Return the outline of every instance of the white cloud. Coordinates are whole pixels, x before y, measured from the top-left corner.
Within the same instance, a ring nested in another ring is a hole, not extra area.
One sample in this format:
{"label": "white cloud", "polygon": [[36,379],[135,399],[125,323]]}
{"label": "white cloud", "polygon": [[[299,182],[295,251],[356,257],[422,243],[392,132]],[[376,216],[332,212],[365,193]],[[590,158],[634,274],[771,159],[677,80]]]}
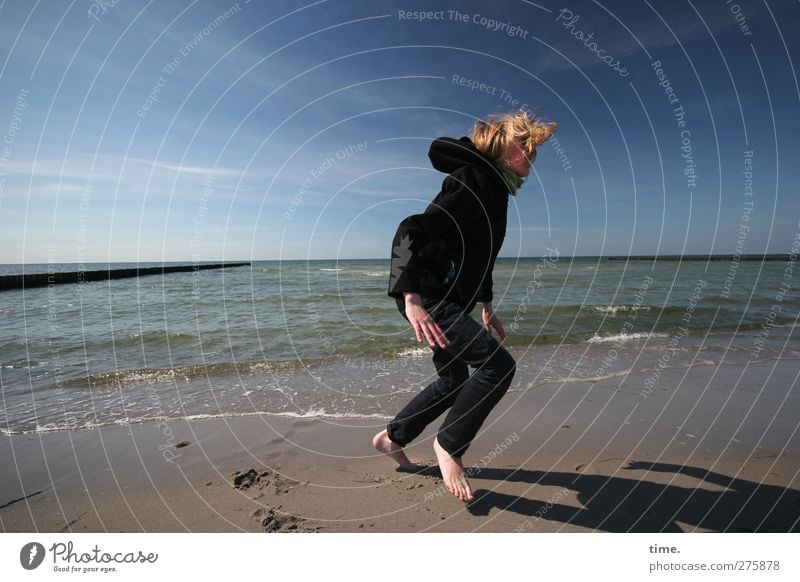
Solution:
{"label": "white cloud", "polygon": [[[165,171],[191,175],[239,177],[245,175],[241,169],[180,164],[113,155],[98,155],[92,162],[93,156],[87,155],[77,155],[67,160],[49,159],[10,161],[6,168],[6,173],[37,177],[59,177],[63,179],[73,179],[86,180],[90,177],[94,180],[117,180],[121,177],[120,170],[124,165],[127,171],[134,171],[130,165],[145,166],[144,170],[136,167],[135,174],[139,177],[150,171]],[[255,174],[247,173],[249,177],[256,177]],[[82,186],[73,189],[82,190]]]}

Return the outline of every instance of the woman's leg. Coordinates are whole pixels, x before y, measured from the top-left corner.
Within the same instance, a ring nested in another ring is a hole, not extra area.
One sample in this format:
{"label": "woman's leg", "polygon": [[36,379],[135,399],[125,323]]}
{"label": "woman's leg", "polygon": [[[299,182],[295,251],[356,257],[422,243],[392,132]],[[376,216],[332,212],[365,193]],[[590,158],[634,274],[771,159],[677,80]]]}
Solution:
{"label": "woman's leg", "polygon": [[401,446],[405,446],[419,436],[428,425],[451,407],[460,388],[469,377],[467,364],[455,357],[449,352],[436,346],[433,350],[433,362],[439,377],[413,398],[396,416],[387,426],[387,432],[390,439],[395,443]]}
{"label": "woman's leg", "polygon": [[[463,502],[471,502],[474,498],[464,472],[461,457],[467,449],[488,415],[505,393],[510,385],[516,370],[514,358],[481,325],[464,312],[464,308],[452,302],[427,300],[423,305],[450,341],[450,346],[439,351],[437,370],[457,366],[458,384],[439,384],[441,377],[424,391],[426,396],[418,395],[420,406],[409,407],[411,414],[406,411],[398,415],[401,421],[399,431],[389,423],[387,430],[374,437],[382,442],[375,447],[405,461],[401,446],[411,434],[414,439],[447,405],[451,408],[434,442],[434,449],[446,488]],[[467,365],[477,369],[469,376]],[[390,429],[396,441],[387,436]],[[413,423],[415,417],[426,422]]]}
{"label": "woman's leg", "polygon": [[446,350],[451,357],[476,369],[463,383],[451,399],[452,405],[439,431],[437,438],[439,444],[453,459],[459,459],[467,449],[487,417],[509,388],[516,370],[516,364],[510,353],[493,337],[487,332],[484,326],[473,319],[458,304],[443,302],[430,312],[452,344]]}
{"label": "woman's leg", "polygon": [[470,317],[461,306],[450,302],[441,302],[436,305],[426,308],[450,341],[447,351],[453,359],[463,362],[476,369],[453,395],[451,408],[434,441],[433,446],[446,488],[462,502],[469,503],[475,499],[465,474],[461,457],[467,449],[488,415],[506,392],[513,378],[516,368],[513,357],[486,331],[485,327]]}
{"label": "woman's leg", "polygon": [[485,420],[507,391],[513,379],[516,367],[514,359],[503,347],[498,345],[498,349],[470,376],[469,380],[458,393],[438,433],[438,442],[453,458],[460,458],[470,445]]}

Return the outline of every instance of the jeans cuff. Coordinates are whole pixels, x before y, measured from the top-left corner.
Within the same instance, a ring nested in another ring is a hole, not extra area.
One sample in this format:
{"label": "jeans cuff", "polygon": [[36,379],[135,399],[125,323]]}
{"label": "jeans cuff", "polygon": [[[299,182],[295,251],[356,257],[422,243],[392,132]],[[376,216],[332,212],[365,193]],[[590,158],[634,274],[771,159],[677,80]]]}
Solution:
{"label": "jeans cuff", "polygon": [[401,447],[406,447],[404,446],[408,443],[402,443],[398,442],[395,438],[393,438],[392,432],[392,428],[391,423],[386,425],[387,433],[389,440]]}
{"label": "jeans cuff", "polygon": [[[463,455],[466,450],[467,446],[463,446],[457,450],[445,439],[443,440],[441,432],[437,434],[437,440],[439,444],[452,458],[456,459],[460,459]],[[456,450],[456,452],[452,451]]]}

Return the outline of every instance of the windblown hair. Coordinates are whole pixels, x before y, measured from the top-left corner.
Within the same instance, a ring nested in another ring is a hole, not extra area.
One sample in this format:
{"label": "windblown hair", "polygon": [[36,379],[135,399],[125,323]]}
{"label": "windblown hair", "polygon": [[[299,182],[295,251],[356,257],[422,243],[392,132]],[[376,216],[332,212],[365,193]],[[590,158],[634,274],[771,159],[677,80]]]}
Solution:
{"label": "windblown hair", "polygon": [[537,114],[529,114],[522,110],[512,112],[492,114],[481,120],[475,122],[471,130],[471,139],[478,149],[496,161],[500,160],[511,141],[516,140],[522,145],[526,156],[530,157],[536,148],[552,136],[556,132],[557,124],[553,122],[542,122]]}

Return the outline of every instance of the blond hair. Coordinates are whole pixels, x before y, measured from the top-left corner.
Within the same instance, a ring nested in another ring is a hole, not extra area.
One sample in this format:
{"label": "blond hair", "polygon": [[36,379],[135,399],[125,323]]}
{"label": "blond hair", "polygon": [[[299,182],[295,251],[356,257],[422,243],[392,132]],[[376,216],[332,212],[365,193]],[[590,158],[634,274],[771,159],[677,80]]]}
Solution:
{"label": "blond hair", "polygon": [[509,144],[516,140],[521,145],[526,156],[530,157],[536,148],[550,138],[556,130],[557,124],[553,122],[542,122],[538,114],[518,110],[512,112],[491,114],[485,118],[475,122],[471,129],[471,139],[479,150],[497,161],[501,160]]}

